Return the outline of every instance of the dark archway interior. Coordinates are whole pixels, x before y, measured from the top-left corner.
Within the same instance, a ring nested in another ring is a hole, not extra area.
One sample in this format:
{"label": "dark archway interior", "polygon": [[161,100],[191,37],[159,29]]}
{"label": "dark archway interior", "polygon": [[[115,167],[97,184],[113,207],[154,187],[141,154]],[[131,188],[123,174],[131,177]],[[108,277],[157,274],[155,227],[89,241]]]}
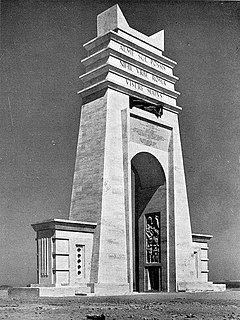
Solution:
{"label": "dark archway interior", "polygon": [[[135,176],[135,204],[136,213],[140,216],[146,207],[149,202],[152,198],[152,197],[159,187],[165,185],[165,181],[166,181],[164,172],[158,160],[154,156],[149,153],[145,152],[141,152],[134,156],[132,160],[132,169]],[[137,185],[137,191],[136,189]]]}
{"label": "dark archway interior", "polygon": [[[141,152],[134,156],[131,163],[132,167],[132,200],[133,222],[133,249],[134,255],[133,259],[134,265],[134,291],[159,291],[163,290],[162,272],[162,268],[161,264],[162,260],[161,243],[163,236],[162,228],[165,224],[166,208],[166,178],[162,167],[158,160],[152,155],[146,152]],[[149,227],[156,231],[159,237],[159,242],[153,234],[151,239],[148,234]],[[149,222],[157,219],[159,222],[154,226],[149,224]],[[153,250],[157,250],[155,256],[153,254]],[[153,243],[155,238],[155,246]],[[157,256],[159,252],[159,258]]]}

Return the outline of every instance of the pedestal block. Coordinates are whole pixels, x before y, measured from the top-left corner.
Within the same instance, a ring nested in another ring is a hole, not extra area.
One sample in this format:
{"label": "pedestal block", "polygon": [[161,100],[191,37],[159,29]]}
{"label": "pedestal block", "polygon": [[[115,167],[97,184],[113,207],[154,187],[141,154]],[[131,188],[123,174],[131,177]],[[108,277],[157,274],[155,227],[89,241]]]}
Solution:
{"label": "pedestal block", "polygon": [[[38,284],[31,286],[34,287],[40,287],[40,295],[58,296],[61,295],[65,296],[67,291],[71,295],[75,295],[75,291],[80,291],[83,293],[91,293],[90,273],[91,267],[93,240],[93,234],[97,224],[58,219],[53,219],[37,223],[32,225],[37,234],[36,240],[37,244],[37,266]],[[43,286],[47,289],[42,289]]]}

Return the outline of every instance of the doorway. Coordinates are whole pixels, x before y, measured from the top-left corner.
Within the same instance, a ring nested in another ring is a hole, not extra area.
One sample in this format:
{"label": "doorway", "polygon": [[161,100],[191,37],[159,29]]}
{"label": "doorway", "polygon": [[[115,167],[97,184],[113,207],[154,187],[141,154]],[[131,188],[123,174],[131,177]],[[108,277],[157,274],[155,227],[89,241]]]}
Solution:
{"label": "doorway", "polygon": [[149,153],[145,152],[140,152],[134,156],[131,162],[132,199],[133,229],[133,285],[134,291],[141,292],[146,292],[167,291],[167,230],[166,207],[166,178],[162,167],[156,157]]}

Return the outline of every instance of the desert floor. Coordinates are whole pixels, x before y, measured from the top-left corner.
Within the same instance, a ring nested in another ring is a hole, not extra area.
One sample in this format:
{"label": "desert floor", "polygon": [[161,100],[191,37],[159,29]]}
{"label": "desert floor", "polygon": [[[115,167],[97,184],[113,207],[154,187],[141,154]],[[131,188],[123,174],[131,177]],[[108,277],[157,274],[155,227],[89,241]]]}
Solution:
{"label": "desert floor", "polygon": [[133,319],[147,320],[188,319],[240,319],[240,291],[225,291],[227,292],[211,293],[161,293],[139,294],[128,296],[98,297],[88,297],[82,296],[71,298],[43,298],[28,300],[14,298],[0,298],[0,319],[22,319],[26,320],[35,319],[48,320],[46,319],[67,320],[74,320],[87,319],[87,315],[104,315],[106,320]]}

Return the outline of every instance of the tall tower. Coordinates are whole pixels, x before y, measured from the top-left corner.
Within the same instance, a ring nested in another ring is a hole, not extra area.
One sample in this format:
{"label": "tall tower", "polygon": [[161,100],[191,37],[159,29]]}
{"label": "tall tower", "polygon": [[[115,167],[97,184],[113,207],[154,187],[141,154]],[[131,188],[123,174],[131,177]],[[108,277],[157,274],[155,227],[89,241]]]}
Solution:
{"label": "tall tower", "polygon": [[[192,255],[192,238],[178,122],[178,114],[181,110],[176,101],[179,94],[174,87],[177,77],[173,75],[173,69],[176,63],[163,55],[164,47],[164,30],[149,37],[131,28],[128,24],[119,7],[116,5],[98,16],[97,21],[97,37],[84,45],[89,55],[82,61],[86,68],[86,72],[81,78],[84,83],[84,89],[80,92],[83,101],[71,206],[70,219],[87,221],[97,223],[92,260],[96,266],[92,273],[91,282],[113,285],[113,283],[130,284],[139,290],[145,291],[147,282],[159,277],[159,283],[154,289],[175,290],[176,281],[192,281],[193,274]],[[159,242],[146,249],[146,228],[155,228],[146,222],[152,220],[159,219],[159,225],[156,231],[160,234]],[[152,262],[146,260],[147,252],[153,251],[156,246],[160,256],[154,259],[153,253],[151,259],[158,261]]]}
{"label": "tall tower", "polygon": [[177,104],[178,93],[175,89],[175,84],[178,79],[172,72],[176,63],[164,55],[164,30],[149,37],[135,30],[129,26],[118,5],[116,5],[97,16],[97,37],[84,45],[89,55],[82,61],[87,71],[81,78],[84,83],[84,89],[79,92],[82,98],[81,117],[69,220],[56,219],[32,225],[37,232],[39,259],[39,285],[72,288],[74,293],[86,291],[96,294],[124,294],[136,291],[172,291],[212,287],[207,278],[207,243],[211,236],[193,235],[192,236],[178,120],[178,115],[181,109]]}

